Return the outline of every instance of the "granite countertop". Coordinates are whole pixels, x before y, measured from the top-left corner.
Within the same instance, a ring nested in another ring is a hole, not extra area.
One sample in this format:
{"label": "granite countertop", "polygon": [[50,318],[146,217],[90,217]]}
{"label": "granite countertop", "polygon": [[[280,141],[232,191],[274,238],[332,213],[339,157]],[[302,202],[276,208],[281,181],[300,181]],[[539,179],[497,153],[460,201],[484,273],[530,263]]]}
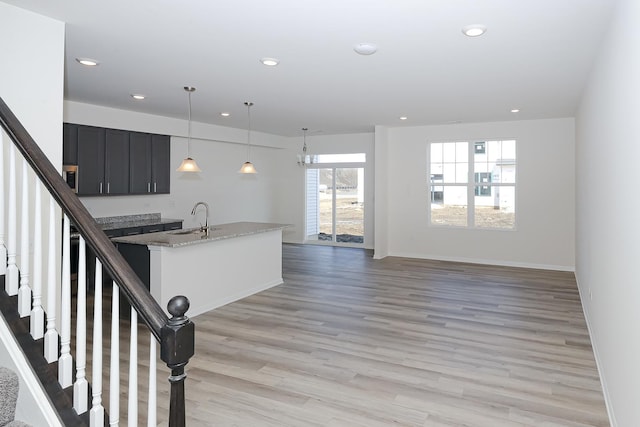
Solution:
{"label": "granite countertop", "polygon": [[96,222],[100,225],[103,230],[110,230],[124,228],[137,227],[178,222],[184,222],[180,219],[162,218],[159,213],[153,213],[151,214],[145,214],[121,216],[95,218]]}
{"label": "granite countertop", "polygon": [[202,232],[198,228],[168,231],[130,236],[112,238],[112,242],[152,246],[161,246],[175,248],[218,241],[233,238],[279,230],[289,227],[291,225],[285,224],[271,223],[249,222],[235,222],[210,226],[208,235]]}
{"label": "granite countertop", "polygon": [[[172,223],[185,221],[181,219],[162,218],[160,213],[153,213],[149,214],[143,214],[120,216],[94,218],[99,227],[104,231],[109,230],[122,229]],[[80,235],[73,224],[71,227],[71,238],[76,238]]]}

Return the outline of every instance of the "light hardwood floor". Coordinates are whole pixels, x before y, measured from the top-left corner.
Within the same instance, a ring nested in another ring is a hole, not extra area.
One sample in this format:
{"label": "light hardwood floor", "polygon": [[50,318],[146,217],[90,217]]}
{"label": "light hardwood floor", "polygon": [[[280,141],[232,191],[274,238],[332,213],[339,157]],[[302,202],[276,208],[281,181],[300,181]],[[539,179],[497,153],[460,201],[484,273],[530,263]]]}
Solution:
{"label": "light hardwood floor", "polygon": [[[322,246],[283,245],[284,284],[194,318],[196,326],[196,355],[187,366],[187,426],[287,427],[322,426],[374,427],[379,426],[609,426],[601,387],[573,273],[397,258],[373,260],[370,251]],[[158,422],[166,423],[168,400],[167,369],[161,366],[157,371],[160,390]],[[216,286],[214,274],[203,286]],[[143,346],[139,357],[147,357]]]}

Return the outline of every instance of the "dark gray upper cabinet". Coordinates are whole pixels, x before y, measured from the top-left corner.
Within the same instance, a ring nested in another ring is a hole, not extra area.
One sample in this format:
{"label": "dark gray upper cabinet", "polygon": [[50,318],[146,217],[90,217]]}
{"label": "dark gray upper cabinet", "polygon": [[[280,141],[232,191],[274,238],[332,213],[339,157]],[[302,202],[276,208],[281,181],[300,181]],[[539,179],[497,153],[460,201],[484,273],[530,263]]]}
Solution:
{"label": "dark gray upper cabinet", "polygon": [[170,137],[166,135],[160,135],[130,132],[130,192],[134,194],[156,193],[161,194],[168,194],[170,191]]}
{"label": "dark gray upper cabinet", "polygon": [[[160,135],[64,123],[63,163],[78,165],[78,196],[99,195],[156,194],[170,194],[170,136]],[[74,163],[74,153],[76,158]]]}
{"label": "dark gray upper cabinet", "polygon": [[130,132],[130,143],[129,147],[130,165],[129,185],[130,193],[135,194],[145,194],[151,192],[151,151],[150,147],[151,141],[151,135],[146,133]]}
{"label": "dark gray upper cabinet", "polygon": [[78,184],[78,195],[95,195],[104,194],[105,190],[105,129],[101,128],[86,126],[78,126],[77,133]]}
{"label": "dark gray upper cabinet", "polygon": [[77,165],[78,160],[77,159],[77,133],[78,125],[67,123],[63,123],[63,165]]}
{"label": "dark gray upper cabinet", "polygon": [[129,193],[129,132],[121,130],[106,129],[105,154],[105,176],[106,194],[120,195]]}
{"label": "dark gray upper cabinet", "polygon": [[170,137],[167,135],[151,135],[151,163],[152,189],[154,193],[165,194],[170,194]]}

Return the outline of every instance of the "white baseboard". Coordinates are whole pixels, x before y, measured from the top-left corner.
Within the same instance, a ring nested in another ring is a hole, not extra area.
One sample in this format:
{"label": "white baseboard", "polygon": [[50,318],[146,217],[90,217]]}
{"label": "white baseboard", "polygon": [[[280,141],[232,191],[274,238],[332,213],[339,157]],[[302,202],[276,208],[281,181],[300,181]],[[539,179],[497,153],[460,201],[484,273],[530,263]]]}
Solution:
{"label": "white baseboard", "polygon": [[603,375],[598,348],[593,334],[588,310],[588,306],[585,302],[588,300],[581,290],[578,274],[576,272],[576,281],[578,285],[578,289],[582,307],[593,351],[597,369],[599,376],[606,407],[611,427],[617,427],[618,425],[612,407],[611,400],[607,385],[605,376]]}
{"label": "white baseboard", "polygon": [[393,252],[388,254],[388,256],[422,259],[441,261],[460,262],[465,263],[511,267],[513,267],[559,271],[575,272],[575,266],[568,266],[549,264],[542,264],[523,262],[504,261],[500,260],[458,257],[451,257],[435,255],[422,254],[399,252]]}

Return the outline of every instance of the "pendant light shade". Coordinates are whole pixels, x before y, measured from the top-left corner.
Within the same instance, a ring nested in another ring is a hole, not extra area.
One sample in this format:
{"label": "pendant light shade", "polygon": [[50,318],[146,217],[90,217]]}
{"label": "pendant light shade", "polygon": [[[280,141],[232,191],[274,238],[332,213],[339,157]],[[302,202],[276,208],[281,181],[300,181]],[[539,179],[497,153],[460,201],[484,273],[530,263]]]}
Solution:
{"label": "pendant light shade", "polygon": [[188,157],[184,159],[183,160],[177,171],[182,172],[201,172],[201,170],[198,166],[194,159],[190,158],[192,157]]}
{"label": "pendant light shade", "polygon": [[186,86],[185,85],[184,89],[188,94],[188,130],[187,153],[187,157],[183,160],[181,164],[176,171],[180,172],[201,172],[201,170],[198,166],[195,160],[190,156],[191,134],[191,94],[196,90],[194,87]]}
{"label": "pendant light shade", "polygon": [[247,147],[247,161],[243,164],[238,172],[244,174],[256,174],[257,172],[253,164],[249,160],[251,140],[251,119],[250,110],[252,105],[253,107],[253,102],[248,102],[244,102],[244,104],[247,108],[248,124]]}
{"label": "pendant light shade", "polygon": [[239,171],[240,173],[247,174],[255,174],[258,172],[257,171],[254,166],[251,162],[247,161],[241,167]]}

